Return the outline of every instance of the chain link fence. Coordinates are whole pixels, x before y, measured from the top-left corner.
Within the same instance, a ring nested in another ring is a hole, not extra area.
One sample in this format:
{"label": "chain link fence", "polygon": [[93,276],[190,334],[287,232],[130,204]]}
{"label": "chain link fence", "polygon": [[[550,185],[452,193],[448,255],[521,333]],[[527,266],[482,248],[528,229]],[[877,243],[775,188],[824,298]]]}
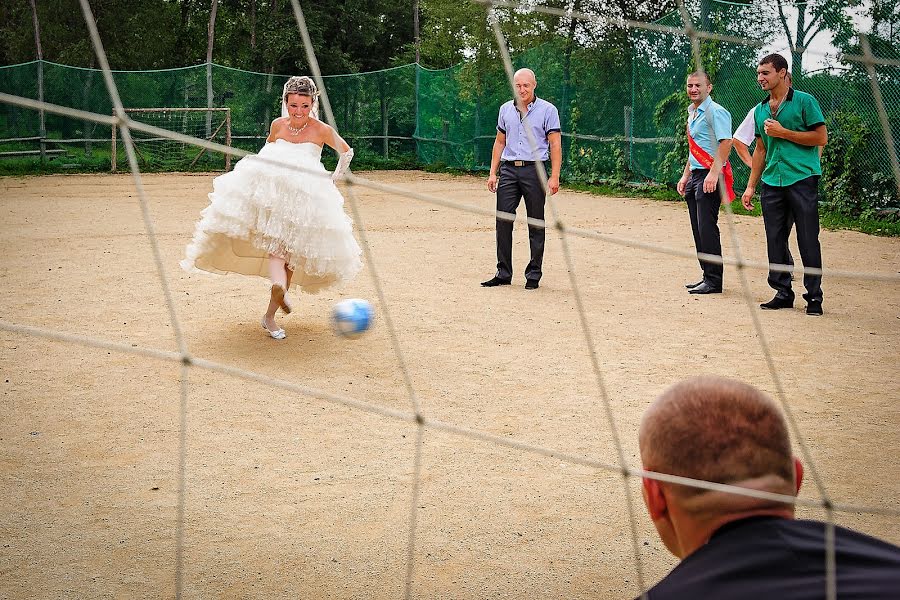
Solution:
{"label": "chain link fence", "polygon": [[[683,90],[692,55],[688,38],[664,27],[683,27],[680,15],[674,13],[659,21],[661,31],[629,30],[627,41],[632,53],[568,43],[564,38],[518,54],[514,59],[517,67],[528,66],[538,74],[537,94],[559,107],[563,130],[564,155],[563,175],[566,180],[589,183],[601,181],[675,183],[688,156],[683,131],[687,101]],[[359,165],[391,167],[439,166],[476,171],[489,168],[499,106],[512,97],[500,60],[481,56],[448,69],[432,70],[413,64],[376,72],[325,77],[325,81],[340,132],[356,150]],[[826,197],[861,202],[874,209],[900,205],[870,78],[862,64],[843,65],[830,58],[827,67],[794,76],[794,86],[817,97],[827,117],[831,142],[825,151],[822,186]],[[264,143],[271,120],[280,114],[279,94],[287,76],[244,71],[217,65],[200,65],[178,69],[114,73],[124,106],[136,108],[230,108],[232,145],[252,152]],[[110,128],[4,104],[0,106],[0,172],[52,165],[58,170],[107,170],[112,165]],[[99,71],[39,61],[0,68],[0,91],[93,112],[112,112],[109,97]],[[704,43],[705,63],[714,80],[713,98],[731,112],[735,128],[754,104],[765,98],[756,83],[755,69],[761,48],[717,40]],[[895,142],[900,141],[900,66],[876,65],[876,74]],[[739,24],[765,20],[757,5],[735,5],[719,9],[711,25],[719,33],[744,35]],[[210,152],[191,169],[222,169],[223,158]],[[748,169],[733,155],[738,187],[746,181]],[[896,48],[888,45],[877,49],[888,58],[900,58]]]}

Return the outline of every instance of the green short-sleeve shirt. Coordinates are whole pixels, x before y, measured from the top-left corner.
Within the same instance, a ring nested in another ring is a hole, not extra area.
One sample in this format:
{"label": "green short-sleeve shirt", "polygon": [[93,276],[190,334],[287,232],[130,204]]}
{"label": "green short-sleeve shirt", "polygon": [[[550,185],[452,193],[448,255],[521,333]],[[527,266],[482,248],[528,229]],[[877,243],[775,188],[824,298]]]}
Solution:
{"label": "green short-sleeve shirt", "polygon": [[766,157],[762,180],[767,185],[781,187],[790,185],[814,175],[821,175],[821,167],[818,147],[803,145],[780,138],[772,138],[764,133],[764,123],[766,119],[775,118],[784,128],[795,131],[810,131],[826,122],[817,100],[809,94],[789,88],[788,92],[773,118],[768,97],[756,106],[754,113],[756,136],[761,138],[766,148]]}

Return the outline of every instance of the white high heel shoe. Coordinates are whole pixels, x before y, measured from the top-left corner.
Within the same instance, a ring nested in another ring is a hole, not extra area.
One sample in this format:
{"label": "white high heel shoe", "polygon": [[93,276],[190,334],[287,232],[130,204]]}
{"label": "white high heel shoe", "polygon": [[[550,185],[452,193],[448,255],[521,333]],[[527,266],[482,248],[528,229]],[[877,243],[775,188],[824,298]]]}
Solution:
{"label": "white high heel shoe", "polygon": [[292,306],[288,301],[286,297],[286,292],[285,288],[278,284],[272,284],[271,289],[272,298],[275,299],[279,306],[285,314],[290,314],[292,311]]}
{"label": "white high heel shoe", "polygon": [[273,339],[280,340],[285,339],[286,335],[285,330],[280,328],[274,331],[269,329],[266,324],[265,317],[263,315],[261,322],[262,327]]}

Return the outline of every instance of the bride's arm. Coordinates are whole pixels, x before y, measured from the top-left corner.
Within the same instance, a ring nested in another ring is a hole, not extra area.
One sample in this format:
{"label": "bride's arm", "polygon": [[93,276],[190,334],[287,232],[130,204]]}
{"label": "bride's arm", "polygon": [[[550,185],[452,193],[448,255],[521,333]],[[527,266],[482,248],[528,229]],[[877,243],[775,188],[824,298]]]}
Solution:
{"label": "bride's arm", "polygon": [[339,156],[337,165],[332,175],[332,180],[336,180],[344,174],[348,170],[350,162],[354,155],[354,151],[346,142],[332,127],[326,125],[324,142],[338,152]]}
{"label": "bride's arm", "polygon": [[268,143],[274,142],[277,138],[276,130],[280,129],[280,121],[283,119],[279,117],[274,120],[273,121],[270,127],[270,131],[266,141]]}
{"label": "bride's arm", "polygon": [[327,125],[325,125],[323,142],[340,154],[344,154],[351,149],[347,143],[334,129]]}

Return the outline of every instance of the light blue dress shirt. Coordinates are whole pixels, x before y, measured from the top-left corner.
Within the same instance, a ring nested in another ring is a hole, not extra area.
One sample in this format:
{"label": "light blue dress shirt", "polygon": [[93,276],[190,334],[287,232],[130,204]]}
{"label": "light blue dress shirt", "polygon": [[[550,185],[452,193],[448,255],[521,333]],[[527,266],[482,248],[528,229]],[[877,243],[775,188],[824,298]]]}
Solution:
{"label": "light blue dress shirt", "polygon": [[[502,104],[499,112],[497,129],[506,135],[506,145],[501,155],[501,160],[508,161],[518,160],[535,161],[545,161],[549,159],[549,145],[548,134],[554,132],[561,132],[560,120],[558,110],[553,104],[535,96],[534,100],[528,105],[528,109],[524,119],[512,100]],[[530,126],[536,148],[532,148],[527,132],[525,128]]]}
{"label": "light blue dress shirt", "polygon": [[[714,130],[716,141],[732,140],[732,121],[730,113],[708,96],[700,106],[695,108],[692,102],[688,107],[688,122],[691,136],[699,146],[709,154],[715,158],[717,144],[714,143],[712,135]],[[689,155],[691,170],[707,169],[694,158],[693,155]],[[710,121],[713,127],[711,132]]]}

